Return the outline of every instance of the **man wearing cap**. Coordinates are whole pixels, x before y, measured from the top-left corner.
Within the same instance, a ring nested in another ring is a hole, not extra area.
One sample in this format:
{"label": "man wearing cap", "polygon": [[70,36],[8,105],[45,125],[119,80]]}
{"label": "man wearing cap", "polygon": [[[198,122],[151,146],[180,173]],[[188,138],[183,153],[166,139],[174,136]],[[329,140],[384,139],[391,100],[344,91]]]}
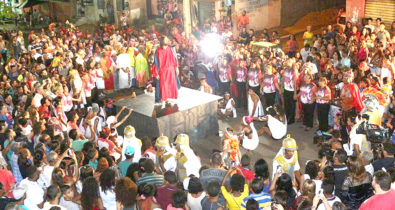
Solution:
{"label": "man wearing cap", "polygon": [[134,127],[130,125],[129,125],[125,127],[124,132],[123,144],[122,151],[122,160],[128,159],[126,157],[126,151],[128,147],[132,147],[134,152],[133,151],[134,156],[132,160],[132,162],[136,163],[140,160],[141,156],[141,149],[142,143],[140,139],[139,139],[135,136],[136,132]]}
{"label": "man wearing cap", "polygon": [[374,171],[383,170],[388,170],[391,168],[395,168],[395,160],[394,156],[395,152],[395,146],[391,143],[385,143],[381,149],[382,149],[383,158],[381,159],[375,160],[372,164],[374,168]]}
{"label": "man wearing cap", "polygon": [[157,151],[156,156],[158,159],[157,163],[162,171],[162,172],[169,171],[175,171],[177,167],[176,155],[177,151],[173,148],[170,145],[168,137],[161,135],[162,136],[158,137],[155,143],[156,151]]}
{"label": "man wearing cap", "polygon": [[136,150],[132,147],[134,146],[129,145],[125,147],[123,148],[125,148],[123,153],[122,154],[123,156],[121,157],[125,158],[125,159],[121,161],[118,165],[121,171],[122,175],[122,176],[126,176],[127,170],[129,167],[133,162],[135,155]]}
{"label": "man wearing cap", "polygon": [[[281,149],[279,151],[273,161],[273,170],[280,170],[280,167],[283,172],[289,174],[292,178],[296,178],[299,182],[300,178],[300,166],[298,160],[298,154],[297,150],[298,148],[295,139],[291,138],[292,137],[288,134],[286,138],[283,140]],[[273,173],[273,178],[275,174],[276,173]]]}

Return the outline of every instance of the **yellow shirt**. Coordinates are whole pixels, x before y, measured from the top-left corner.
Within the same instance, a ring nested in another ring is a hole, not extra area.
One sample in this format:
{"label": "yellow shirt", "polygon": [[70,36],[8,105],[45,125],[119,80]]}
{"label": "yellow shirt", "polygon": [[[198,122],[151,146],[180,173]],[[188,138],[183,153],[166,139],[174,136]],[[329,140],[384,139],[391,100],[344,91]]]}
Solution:
{"label": "yellow shirt", "polygon": [[241,204],[244,198],[246,198],[249,194],[249,189],[247,184],[244,185],[244,190],[239,197],[235,197],[230,193],[226,190],[225,186],[221,186],[221,191],[224,197],[227,202],[227,206],[229,210],[240,210],[241,208]]}
{"label": "yellow shirt", "polygon": [[54,67],[54,68],[58,66],[61,60],[61,58],[59,57],[55,57],[53,60],[52,67]]}
{"label": "yellow shirt", "polygon": [[304,32],[303,39],[305,40],[304,43],[305,44],[309,44],[311,47],[313,43],[312,44],[312,40],[314,35],[312,32],[305,31],[307,32]]}

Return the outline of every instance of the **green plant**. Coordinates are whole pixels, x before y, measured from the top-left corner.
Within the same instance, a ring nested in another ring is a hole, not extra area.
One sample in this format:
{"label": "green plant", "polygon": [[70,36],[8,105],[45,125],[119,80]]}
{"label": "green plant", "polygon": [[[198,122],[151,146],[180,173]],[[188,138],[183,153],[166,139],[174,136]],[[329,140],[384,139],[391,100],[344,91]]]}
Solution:
{"label": "green plant", "polygon": [[13,7],[8,5],[3,2],[0,2],[0,19],[7,18],[13,18],[17,16],[17,14],[18,13],[14,12]]}

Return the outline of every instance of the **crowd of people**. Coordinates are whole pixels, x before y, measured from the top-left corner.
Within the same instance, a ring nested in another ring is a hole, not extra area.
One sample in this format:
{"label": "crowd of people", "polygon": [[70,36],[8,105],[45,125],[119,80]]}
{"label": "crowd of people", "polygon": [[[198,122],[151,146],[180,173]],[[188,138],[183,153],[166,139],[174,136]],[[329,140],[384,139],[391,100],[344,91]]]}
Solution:
{"label": "crowd of people", "polygon": [[[237,209],[390,209],[394,204],[394,146],[390,139],[395,123],[395,98],[392,90],[395,71],[395,22],[389,33],[379,17],[374,25],[371,20],[364,26],[347,23],[345,27],[328,25],[321,34],[314,34],[309,26],[303,35],[304,45],[300,50],[293,34],[283,46],[278,33],[265,30],[260,33],[248,28],[249,18],[243,13],[234,24],[240,32],[233,35],[231,18],[206,21],[201,28],[194,27],[191,36],[183,33],[181,22],[170,15],[163,28],[138,29],[123,23],[121,29],[103,23],[94,33],[84,32],[70,23],[53,23],[39,31],[32,31],[26,36],[21,32],[2,30],[0,38],[1,63],[2,69],[0,87],[0,209],[52,209],[88,210],[111,209],[189,209],[194,210]],[[117,113],[108,94],[124,89],[137,88],[146,89],[146,95],[154,91],[156,104],[177,97],[177,84],[225,97],[217,111],[221,118],[235,117],[246,109],[248,115],[241,118],[242,130],[225,129],[221,138],[223,149],[210,151],[209,160],[203,160],[191,146],[188,135],[180,134],[173,140],[163,135],[156,138],[140,137],[132,125],[126,125],[121,136],[118,129],[128,117],[133,117],[133,110],[123,107]],[[310,160],[301,167],[297,142],[302,140],[287,135],[287,125],[300,122],[305,131],[313,130],[316,118],[319,124],[314,140],[320,148],[316,160]],[[251,152],[259,146],[259,135],[265,135],[283,144],[273,160],[252,157]],[[211,33],[218,33],[224,46],[223,53],[208,58],[200,49],[199,40]],[[257,49],[254,43],[259,41],[270,42],[274,47],[270,50]],[[173,84],[171,96],[165,94],[167,81],[161,77],[170,77]]]}

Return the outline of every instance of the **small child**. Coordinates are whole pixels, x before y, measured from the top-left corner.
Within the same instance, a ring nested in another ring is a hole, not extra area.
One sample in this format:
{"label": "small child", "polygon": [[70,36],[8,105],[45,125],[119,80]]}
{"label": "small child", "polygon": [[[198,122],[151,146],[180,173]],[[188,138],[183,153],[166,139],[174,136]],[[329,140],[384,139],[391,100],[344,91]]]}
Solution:
{"label": "small child", "polygon": [[60,198],[59,205],[66,208],[67,209],[71,210],[75,210],[80,209],[79,205],[73,201],[74,197],[75,199],[74,192],[71,186],[67,185],[63,185],[61,188],[62,193],[62,197]]}

